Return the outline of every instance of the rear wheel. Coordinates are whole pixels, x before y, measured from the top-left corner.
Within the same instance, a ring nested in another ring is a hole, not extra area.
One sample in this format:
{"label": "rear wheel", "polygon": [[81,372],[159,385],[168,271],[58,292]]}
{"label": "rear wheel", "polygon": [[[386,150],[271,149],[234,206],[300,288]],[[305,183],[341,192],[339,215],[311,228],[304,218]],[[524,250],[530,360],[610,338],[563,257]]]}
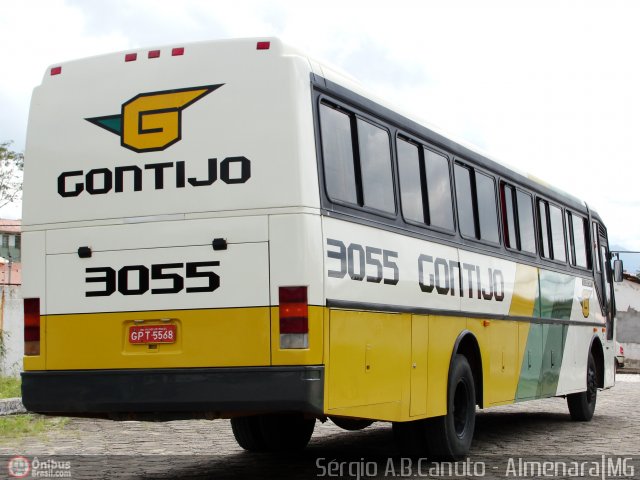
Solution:
{"label": "rear wheel", "polygon": [[315,425],[315,418],[305,418],[303,414],[275,414],[261,416],[261,431],[267,447],[268,451],[282,451],[297,450],[305,448],[311,438]]}
{"label": "rear wheel", "polygon": [[266,451],[266,444],[260,428],[260,416],[248,416],[246,417],[236,417],[231,419],[231,425],[234,436],[239,446],[248,451],[255,452]]}
{"label": "rear wheel", "polygon": [[425,456],[429,455],[427,436],[428,432],[427,425],[428,420],[417,420],[408,422],[393,422],[393,432],[395,440],[401,451],[404,455],[411,456]]}
{"label": "rear wheel", "polygon": [[301,414],[274,414],[245,417],[239,417],[231,419],[232,430],[238,444],[246,450],[254,452],[267,451],[286,451],[303,449],[308,443],[315,427],[315,418],[306,418]]}
{"label": "rear wheel", "polygon": [[447,400],[447,412],[445,416],[433,418],[427,421],[427,437],[428,451],[437,457],[451,459],[458,459],[468,453],[472,442],[475,425],[476,400],[473,373],[466,357],[458,354],[454,357],[449,374]]}
{"label": "rear wheel", "polygon": [[567,395],[567,402],[571,418],[575,421],[588,421],[592,419],[596,405],[598,384],[597,379],[597,374],[596,363],[593,354],[590,352],[587,367],[587,390],[583,392]]}
{"label": "rear wheel", "polygon": [[356,431],[361,430],[370,426],[373,422],[372,420],[360,419],[355,419],[340,417],[329,417],[335,425],[345,430],[350,431]]}

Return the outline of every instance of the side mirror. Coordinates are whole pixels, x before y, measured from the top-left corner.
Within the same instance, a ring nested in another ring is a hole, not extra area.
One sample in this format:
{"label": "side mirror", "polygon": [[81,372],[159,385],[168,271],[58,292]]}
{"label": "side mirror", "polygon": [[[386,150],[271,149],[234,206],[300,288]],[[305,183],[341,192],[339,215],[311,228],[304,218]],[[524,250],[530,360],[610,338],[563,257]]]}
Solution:
{"label": "side mirror", "polygon": [[623,264],[622,260],[616,259],[613,263],[614,282],[618,282],[618,283],[623,281]]}

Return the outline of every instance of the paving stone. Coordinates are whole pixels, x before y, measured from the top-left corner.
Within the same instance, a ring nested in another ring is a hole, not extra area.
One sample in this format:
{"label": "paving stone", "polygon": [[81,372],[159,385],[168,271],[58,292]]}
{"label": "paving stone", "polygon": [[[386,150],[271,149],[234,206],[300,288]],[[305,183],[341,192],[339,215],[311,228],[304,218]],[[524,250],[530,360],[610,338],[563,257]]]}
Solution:
{"label": "paving stone", "polygon": [[[63,427],[39,436],[20,439],[12,444],[0,443],[0,456],[22,455],[44,459],[51,455],[93,455],[75,463],[80,464],[73,478],[269,478],[315,478],[323,472],[317,465],[333,459],[350,462],[374,462],[378,467],[374,477],[361,473],[360,478],[386,478],[384,471],[390,458],[399,467],[403,461],[394,441],[390,423],[378,422],[359,432],[345,432],[329,421],[317,424],[307,450],[289,455],[253,454],[244,451],[235,442],[228,420],[189,420],[161,422],[114,421],[101,419],[73,418]],[[565,399],[555,398],[521,403],[478,411],[472,459],[543,456],[554,458],[600,459],[602,455],[629,455],[640,459],[640,376],[619,375],[617,385],[612,389],[599,392],[595,416],[591,422],[571,422]],[[414,459],[413,478],[424,478],[416,472]],[[344,472],[341,478],[359,478]]]}

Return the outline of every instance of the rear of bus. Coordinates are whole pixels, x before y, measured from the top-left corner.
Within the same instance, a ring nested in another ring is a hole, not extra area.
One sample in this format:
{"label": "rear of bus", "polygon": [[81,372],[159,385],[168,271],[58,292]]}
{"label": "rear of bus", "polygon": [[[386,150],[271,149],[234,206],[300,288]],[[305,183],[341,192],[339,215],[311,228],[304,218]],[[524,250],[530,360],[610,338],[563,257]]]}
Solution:
{"label": "rear of bus", "polygon": [[309,62],[272,39],[213,42],[131,51],[53,65],[33,94],[30,114],[25,167],[23,236],[24,248],[25,348],[22,401],[30,411],[90,415],[133,413],[175,416],[233,416],[251,413],[291,411],[319,417],[323,410],[322,243],[311,100]]}

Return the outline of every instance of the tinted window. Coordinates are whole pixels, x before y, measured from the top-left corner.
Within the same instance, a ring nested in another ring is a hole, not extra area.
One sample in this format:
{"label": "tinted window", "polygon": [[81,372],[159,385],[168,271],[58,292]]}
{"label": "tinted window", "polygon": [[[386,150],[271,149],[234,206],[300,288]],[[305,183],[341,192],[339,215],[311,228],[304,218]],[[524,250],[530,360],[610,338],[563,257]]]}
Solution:
{"label": "tinted window", "polygon": [[471,187],[471,173],[469,169],[457,164],[454,169],[455,179],[455,185],[458,214],[460,232],[467,237],[476,238],[473,208],[473,203]]}
{"label": "tinted window", "polygon": [[600,252],[601,250],[601,257],[603,261],[603,265],[602,265],[604,276],[604,286],[606,301],[607,313],[610,309],[611,293],[611,266],[607,258],[609,258],[608,249],[605,245],[601,245]]}
{"label": "tinted window", "polygon": [[548,224],[547,221],[547,204],[543,201],[538,201],[538,210],[540,225],[541,254],[542,257],[547,258],[551,258],[551,255],[549,247]]}
{"label": "tinted window", "polygon": [[514,189],[507,185],[503,185],[503,194],[504,208],[506,215],[504,220],[506,223],[506,228],[504,229],[505,245],[510,248],[514,249],[518,248],[517,242],[513,198]]}
{"label": "tinted window", "polygon": [[572,214],[573,238],[573,242],[575,253],[575,264],[580,267],[587,268],[588,266],[588,259],[586,243],[585,220],[581,217]]}
{"label": "tinted window", "polygon": [[405,219],[421,223],[425,221],[423,208],[423,204],[421,182],[419,151],[418,147],[398,138],[397,146],[402,209]]}
{"label": "tinted window", "polygon": [[553,205],[549,205],[549,215],[550,219],[553,253],[553,260],[566,261],[566,253],[564,237],[564,229],[561,209]]}
{"label": "tinted window", "polygon": [[499,237],[495,191],[495,179],[476,171],[476,182],[478,210],[480,232],[480,238],[495,243],[499,243]]}
{"label": "tinted window", "polygon": [[449,163],[446,157],[426,149],[424,149],[424,154],[426,169],[427,190],[428,194],[429,221],[430,225],[449,230],[454,230],[452,203],[449,170]]}
{"label": "tinted window", "polygon": [[357,195],[350,119],[347,115],[322,103],[320,116],[325,177],[327,193],[330,199],[357,204]]}
{"label": "tinted window", "polygon": [[593,222],[592,225],[593,253],[595,254],[594,259],[597,272],[601,272],[600,254],[598,246],[598,227],[597,223]]}
{"label": "tinted window", "polygon": [[520,242],[521,243],[520,247],[523,252],[536,253],[535,230],[533,210],[533,204],[531,196],[518,190],[516,191],[518,218],[519,222]]}
{"label": "tinted window", "polygon": [[387,131],[359,119],[357,121],[360,163],[362,178],[363,200],[365,206],[391,213],[395,213],[395,207],[389,136]]}

